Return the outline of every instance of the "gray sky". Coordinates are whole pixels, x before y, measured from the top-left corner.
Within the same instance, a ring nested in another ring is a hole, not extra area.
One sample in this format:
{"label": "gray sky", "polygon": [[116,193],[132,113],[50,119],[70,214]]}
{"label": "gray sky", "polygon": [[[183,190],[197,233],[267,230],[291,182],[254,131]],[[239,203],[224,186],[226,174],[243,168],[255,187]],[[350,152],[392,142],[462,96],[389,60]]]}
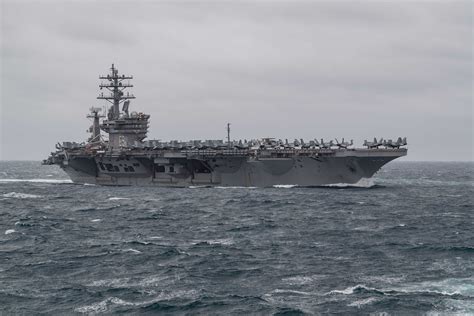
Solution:
{"label": "gray sky", "polygon": [[57,141],[84,141],[88,136],[85,131],[91,124],[85,117],[90,106],[103,106],[105,101],[96,100],[100,74],[106,74],[114,61],[121,73],[135,75],[131,109],[151,114],[150,139],[225,139],[225,123],[232,122],[232,138],[274,137],[279,138],[352,138],[360,146],[364,139],[408,137],[409,146],[408,160],[473,160],[473,83],[472,30],[473,10],[471,1],[415,2],[335,1],[224,1],[187,2],[181,1],[154,2],[148,1],[1,1],[1,160],[39,160],[47,157]]}

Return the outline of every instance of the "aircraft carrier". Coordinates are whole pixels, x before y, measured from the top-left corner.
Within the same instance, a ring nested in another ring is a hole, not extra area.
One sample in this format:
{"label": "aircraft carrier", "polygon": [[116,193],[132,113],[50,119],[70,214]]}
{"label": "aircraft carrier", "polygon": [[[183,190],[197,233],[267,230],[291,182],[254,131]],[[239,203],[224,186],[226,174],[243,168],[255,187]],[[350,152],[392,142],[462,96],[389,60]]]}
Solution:
{"label": "aircraft carrier", "polygon": [[56,150],[42,163],[47,165],[58,164],[70,177],[74,183],[121,186],[167,186],[178,187],[201,186],[228,186],[267,187],[279,185],[317,186],[340,183],[354,184],[364,178],[370,178],[384,165],[392,160],[407,154],[406,139],[365,141],[362,148],[353,148],[353,142],[333,140],[326,142],[322,139],[305,141],[301,139],[292,141],[269,138],[246,140],[230,140],[230,124],[227,124],[227,140],[160,141],[156,140],[146,140],[150,115],[140,112],[130,111],[130,102],[135,96],[125,90],[134,86],[130,83],[132,76],[120,75],[116,67],[112,64],[109,75],[99,77],[102,81],[99,86],[106,93],[100,93],[97,99],[106,100],[111,104],[105,109],[93,107],[87,117],[93,122],[89,130],[91,136],[83,143],[69,142],[57,143]]}

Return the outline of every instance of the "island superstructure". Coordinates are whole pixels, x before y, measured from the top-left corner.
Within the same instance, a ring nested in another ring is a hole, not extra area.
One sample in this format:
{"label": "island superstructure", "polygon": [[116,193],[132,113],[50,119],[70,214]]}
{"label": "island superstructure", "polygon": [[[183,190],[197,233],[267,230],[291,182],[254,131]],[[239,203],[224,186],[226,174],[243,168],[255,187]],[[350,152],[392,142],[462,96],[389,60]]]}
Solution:
{"label": "island superstructure", "polygon": [[169,186],[179,187],[196,186],[238,186],[267,187],[277,185],[317,186],[340,183],[355,184],[363,178],[370,178],[384,165],[390,161],[407,154],[406,139],[399,137],[397,141],[376,139],[372,142],[365,141],[364,148],[352,148],[354,142],[338,141],[310,140],[296,139],[292,141],[269,138],[236,141],[230,139],[230,124],[227,125],[227,140],[210,140],[172,141],[146,140],[150,115],[139,112],[130,111],[130,101],[136,97],[126,90],[134,86],[130,82],[133,76],[120,75],[116,67],[112,64],[109,75],[98,77],[103,80],[99,86],[102,91],[97,98],[110,103],[106,115],[102,114],[102,108],[92,107],[88,116],[92,121],[92,125],[89,129],[91,136],[83,143],[69,142],[57,143],[56,149],[42,164],[58,164],[70,177],[74,183],[106,185]]}

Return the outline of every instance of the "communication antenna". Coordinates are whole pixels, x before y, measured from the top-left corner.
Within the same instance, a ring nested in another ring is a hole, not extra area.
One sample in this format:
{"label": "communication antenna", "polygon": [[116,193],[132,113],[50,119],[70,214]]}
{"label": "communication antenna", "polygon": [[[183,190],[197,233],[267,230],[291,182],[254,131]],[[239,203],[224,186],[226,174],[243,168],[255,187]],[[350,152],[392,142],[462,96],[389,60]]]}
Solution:
{"label": "communication antenna", "polygon": [[227,139],[228,147],[230,150],[230,127],[231,123],[227,123]]}

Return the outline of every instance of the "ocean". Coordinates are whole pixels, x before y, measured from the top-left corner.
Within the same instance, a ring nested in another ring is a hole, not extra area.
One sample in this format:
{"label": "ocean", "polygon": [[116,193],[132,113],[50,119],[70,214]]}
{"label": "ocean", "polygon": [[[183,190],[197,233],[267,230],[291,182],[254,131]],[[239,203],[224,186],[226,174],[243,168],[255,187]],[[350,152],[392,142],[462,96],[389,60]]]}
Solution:
{"label": "ocean", "polygon": [[0,314],[86,314],[225,314],[298,315],[302,314],[381,315],[474,315],[474,215],[473,211],[474,163],[450,162],[391,162],[371,180],[355,186],[248,188],[177,188],[107,187],[72,184],[57,166],[41,166],[39,162],[0,162]]}

